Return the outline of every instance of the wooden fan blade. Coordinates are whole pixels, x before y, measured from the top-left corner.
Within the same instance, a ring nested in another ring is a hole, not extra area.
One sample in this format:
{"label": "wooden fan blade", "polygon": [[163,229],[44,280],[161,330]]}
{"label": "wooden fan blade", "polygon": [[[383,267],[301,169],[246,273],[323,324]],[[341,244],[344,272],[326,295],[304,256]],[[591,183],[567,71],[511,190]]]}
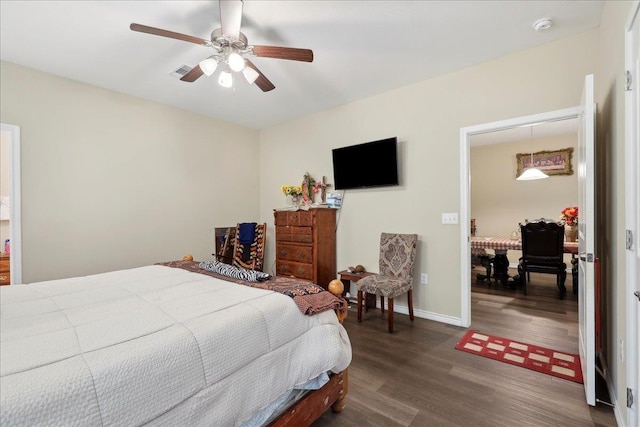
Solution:
{"label": "wooden fan blade", "polygon": [[267,57],[300,61],[309,62],[313,62],[313,51],[309,49],[294,48],[270,46],[252,46],[252,50],[256,57]]}
{"label": "wooden fan blade", "polygon": [[198,64],[183,76],[180,80],[182,81],[189,82],[193,82],[203,75],[204,74],[200,66]]}
{"label": "wooden fan blade", "polygon": [[169,38],[176,39],[197,44],[207,46],[211,43],[204,39],[192,36],[170,31],[148,26],[135,23],[131,23],[130,28],[131,30],[144,33],[161,36]]}
{"label": "wooden fan blade", "polygon": [[269,81],[266,77],[250,60],[245,58],[245,65],[255,70],[259,75],[254,83],[264,92],[272,91],[275,87],[272,82]]}
{"label": "wooden fan blade", "polygon": [[234,40],[238,39],[240,35],[240,30],[242,14],[243,4],[242,0],[219,0],[219,6],[221,25],[223,35]]}

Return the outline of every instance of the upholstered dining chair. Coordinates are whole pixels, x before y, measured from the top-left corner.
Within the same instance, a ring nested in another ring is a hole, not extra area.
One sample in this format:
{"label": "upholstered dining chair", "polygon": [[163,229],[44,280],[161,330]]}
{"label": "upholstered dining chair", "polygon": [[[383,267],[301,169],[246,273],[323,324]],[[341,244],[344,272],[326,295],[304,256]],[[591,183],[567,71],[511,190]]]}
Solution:
{"label": "upholstered dining chair", "polygon": [[394,298],[406,293],[407,297],[410,320],[414,320],[412,291],[417,241],[417,234],[396,234],[383,232],[380,237],[379,260],[379,273],[364,277],[356,282],[358,293],[358,311],[357,318],[358,322],[362,321],[363,300],[367,294],[380,295],[381,312],[384,314],[385,308],[384,298],[387,297],[388,326],[389,334],[394,331],[393,315],[394,311]]}
{"label": "upholstered dining chair", "polygon": [[538,220],[538,221],[521,224],[522,255],[519,265],[519,273],[523,281],[524,293],[527,296],[527,282],[530,281],[530,272],[534,272],[552,274],[556,275],[557,286],[559,290],[559,298],[563,299],[566,292],[565,284],[566,276],[566,264],[564,261],[564,225],[552,221]]}
{"label": "upholstered dining chair", "polygon": [[232,265],[236,267],[259,271],[263,271],[265,241],[266,233],[266,223],[261,224],[253,223],[238,223],[236,227]]}

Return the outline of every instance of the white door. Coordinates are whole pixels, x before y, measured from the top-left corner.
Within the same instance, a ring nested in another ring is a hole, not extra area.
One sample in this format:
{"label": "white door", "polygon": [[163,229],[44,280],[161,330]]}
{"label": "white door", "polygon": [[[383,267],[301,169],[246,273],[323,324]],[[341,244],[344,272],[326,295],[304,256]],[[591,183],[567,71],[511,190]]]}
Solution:
{"label": "white door", "polygon": [[625,294],[627,318],[626,325],[627,332],[626,336],[627,386],[633,393],[635,402],[627,407],[627,426],[640,425],[639,403],[640,371],[638,358],[640,354],[640,343],[638,325],[640,318],[640,297],[633,294],[640,291],[640,251],[639,247],[640,231],[640,174],[637,170],[640,166],[640,151],[639,147],[640,129],[640,90],[638,90],[640,78],[640,1],[632,6],[626,27],[625,54],[625,61],[629,80],[625,95],[625,198],[626,202],[625,213],[625,227],[630,236],[626,246],[626,289],[621,289]]}
{"label": "white door", "polygon": [[579,289],[578,293],[579,315],[579,350],[587,404],[595,406],[595,314],[595,281],[594,226],[595,222],[594,207],[594,188],[595,162],[594,153],[595,115],[594,82],[593,75],[586,75],[581,102],[580,122],[578,149],[578,177],[580,218],[579,225]]}

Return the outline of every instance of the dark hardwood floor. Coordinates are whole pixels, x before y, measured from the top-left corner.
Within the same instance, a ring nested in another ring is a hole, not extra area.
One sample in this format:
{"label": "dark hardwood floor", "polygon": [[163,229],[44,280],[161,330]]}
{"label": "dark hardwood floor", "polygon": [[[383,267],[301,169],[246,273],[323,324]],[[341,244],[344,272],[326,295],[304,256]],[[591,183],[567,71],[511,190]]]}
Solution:
{"label": "dark hardwood floor", "polygon": [[[576,426],[617,426],[612,408],[602,404],[592,407],[586,404],[581,384],[456,350],[454,346],[467,329],[418,318],[412,323],[407,316],[395,313],[395,333],[388,334],[386,320],[377,309],[365,314],[361,323],[357,322],[354,303],[344,324],[352,342],[353,358],[349,371],[349,390],[345,409],[339,415],[327,410],[312,426]],[[472,328],[482,332],[571,353],[578,353],[577,299],[572,292],[570,274],[567,279],[567,298],[559,301],[554,276],[532,273],[527,297],[519,290],[504,290],[499,284],[491,287],[472,281]],[[473,271],[474,278],[480,269]]]}

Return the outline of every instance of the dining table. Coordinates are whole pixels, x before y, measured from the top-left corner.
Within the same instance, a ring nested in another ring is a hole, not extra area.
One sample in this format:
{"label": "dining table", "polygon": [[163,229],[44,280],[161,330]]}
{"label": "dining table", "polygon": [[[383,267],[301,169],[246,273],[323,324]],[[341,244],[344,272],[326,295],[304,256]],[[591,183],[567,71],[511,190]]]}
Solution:
{"label": "dining table", "polygon": [[[470,244],[471,249],[490,249],[494,251],[495,255],[493,263],[494,278],[506,286],[509,280],[508,270],[509,266],[509,261],[506,253],[510,250],[522,250],[522,243],[521,239],[512,237],[472,236]],[[579,246],[579,242],[565,241],[563,245],[563,249],[565,253],[571,254],[572,258],[571,262],[572,266],[573,293],[577,293],[578,273],[578,264],[576,255],[578,254]]]}

